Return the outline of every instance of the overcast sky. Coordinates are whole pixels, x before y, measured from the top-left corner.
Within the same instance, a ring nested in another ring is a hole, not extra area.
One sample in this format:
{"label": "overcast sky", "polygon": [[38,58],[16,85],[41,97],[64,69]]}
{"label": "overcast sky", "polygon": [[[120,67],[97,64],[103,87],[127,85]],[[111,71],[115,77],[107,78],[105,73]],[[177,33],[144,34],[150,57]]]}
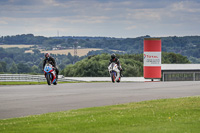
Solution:
{"label": "overcast sky", "polygon": [[200,35],[200,0],[0,0],[0,36],[23,34],[31,33],[37,36],[39,35],[48,37],[53,36],[57,36],[59,30],[59,36],[93,36],[116,37],[132,37],[130,38],[147,35],[158,37],[165,36],[177,36],[196,35]]}

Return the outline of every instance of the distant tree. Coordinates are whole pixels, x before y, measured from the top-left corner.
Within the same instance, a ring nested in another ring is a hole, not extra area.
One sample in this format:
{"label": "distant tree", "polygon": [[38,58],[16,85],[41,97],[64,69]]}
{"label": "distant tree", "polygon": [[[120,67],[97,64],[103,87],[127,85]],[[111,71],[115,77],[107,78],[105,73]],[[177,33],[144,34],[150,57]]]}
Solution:
{"label": "distant tree", "polygon": [[190,56],[189,59],[192,63],[200,63],[200,58],[197,58]]}
{"label": "distant tree", "polygon": [[14,63],[13,63],[9,70],[10,73],[14,74],[18,73],[18,68],[16,64]]}
{"label": "distant tree", "polygon": [[1,67],[0,72],[5,72],[3,73],[7,72],[7,63],[5,62],[0,62]]}
{"label": "distant tree", "polygon": [[33,65],[31,69],[32,71],[30,72],[35,73],[41,73],[38,71],[40,71],[38,67],[35,65],[34,66]]}
{"label": "distant tree", "polygon": [[0,55],[1,59],[6,57],[6,51],[2,48],[0,46]]}
{"label": "distant tree", "polygon": [[71,44],[75,43],[76,40],[72,38],[68,38],[67,41],[68,44]]}
{"label": "distant tree", "polygon": [[40,54],[40,50],[36,49],[31,50],[35,53],[33,54]]}
{"label": "distant tree", "polygon": [[17,65],[18,71],[18,73],[28,73],[32,72],[31,69],[27,64],[20,63]]}
{"label": "distant tree", "polygon": [[2,61],[7,63],[8,64],[6,65],[11,64],[13,63],[13,59],[9,58],[10,57],[6,57],[2,59]]}
{"label": "distant tree", "polygon": [[64,64],[60,64],[59,66],[59,70],[60,68],[61,70],[65,68],[66,65]]}
{"label": "distant tree", "polygon": [[171,53],[162,52],[162,64],[175,64],[186,63],[190,63],[190,62],[186,56],[183,56],[179,54],[177,54],[170,52]]}
{"label": "distant tree", "polygon": [[3,67],[0,63],[0,73],[4,73],[3,68]]}

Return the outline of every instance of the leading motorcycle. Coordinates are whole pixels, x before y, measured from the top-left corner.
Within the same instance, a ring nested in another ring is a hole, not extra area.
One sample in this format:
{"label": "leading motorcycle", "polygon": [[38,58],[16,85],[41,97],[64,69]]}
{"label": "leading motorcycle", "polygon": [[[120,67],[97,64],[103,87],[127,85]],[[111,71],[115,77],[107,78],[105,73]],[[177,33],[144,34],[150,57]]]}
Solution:
{"label": "leading motorcycle", "polygon": [[47,81],[47,84],[50,85],[52,84],[57,85],[56,74],[56,73],[53,66],[49,63],[46,63],[45,67],[44,68],[44,74]]}
{"label": "leading motorcycle", "polygon": [[112,82],[115,83],[115,81],[119,83],[121,81],[120,70],[118,69],[118,65],[117,64],[113,62],[114,63],[112,63],[108,66],[108,70],[110,74]]}

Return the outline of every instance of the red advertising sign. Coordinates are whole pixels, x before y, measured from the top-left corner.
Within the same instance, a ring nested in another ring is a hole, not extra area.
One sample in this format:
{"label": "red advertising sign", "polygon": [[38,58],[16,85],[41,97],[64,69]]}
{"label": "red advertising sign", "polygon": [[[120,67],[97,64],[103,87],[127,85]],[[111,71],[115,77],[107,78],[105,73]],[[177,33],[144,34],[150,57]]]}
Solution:
{"label": "red advertising sign", "polygon": [[145,38],[144,41],[144,78],[152,78],[150,79],[157,78],[161,78],[161,39],[159,38]]}

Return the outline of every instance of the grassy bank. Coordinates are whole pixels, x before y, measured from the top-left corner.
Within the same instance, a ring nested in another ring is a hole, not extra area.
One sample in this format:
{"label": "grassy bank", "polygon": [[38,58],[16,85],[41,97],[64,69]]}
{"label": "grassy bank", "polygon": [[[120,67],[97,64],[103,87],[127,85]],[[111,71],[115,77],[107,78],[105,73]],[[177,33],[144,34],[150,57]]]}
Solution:
{"label": "grassy bank", "polygon": [[[47,84],[47,82],[0,82],[0,85],[34,85]],[[67,83],[80,83],[76,81],[67,81],[65,82],[58,82],[58,84]],[[52,85],[53,85],[53,84],[52,83]]]}
{"label": "grassy bank", "polygon": [[0,85],[35,85],[44,84],[48,84],[45,82],[0,82]]}
{"label": "grassy bank", "polygon": [[[0,85],[34,85],[47,84],[47,82],[0,82]],[[104,82],[108,82],[106,81],[67,81],[63,82],[58,82],[58,84],[69,83],[95,83]]]}
{"label": "grassy bank", "polygon": [[110,106],[89,108],[62,112],[51,113],[20,118],[16,118],[3,120],[0,120],[0,132],[30,132],[58,132],[69,133],[73,132],[88,133],[100,133],[107,132],[111,133],[126,132],[137,132],[141,133],[150,132],[155,133],[159,132],[170,133],[180,133],[187,132],[198,133],[200,130],[200,97],[187,97],[189,98],[169,99],[148,101],[118,105]]}

